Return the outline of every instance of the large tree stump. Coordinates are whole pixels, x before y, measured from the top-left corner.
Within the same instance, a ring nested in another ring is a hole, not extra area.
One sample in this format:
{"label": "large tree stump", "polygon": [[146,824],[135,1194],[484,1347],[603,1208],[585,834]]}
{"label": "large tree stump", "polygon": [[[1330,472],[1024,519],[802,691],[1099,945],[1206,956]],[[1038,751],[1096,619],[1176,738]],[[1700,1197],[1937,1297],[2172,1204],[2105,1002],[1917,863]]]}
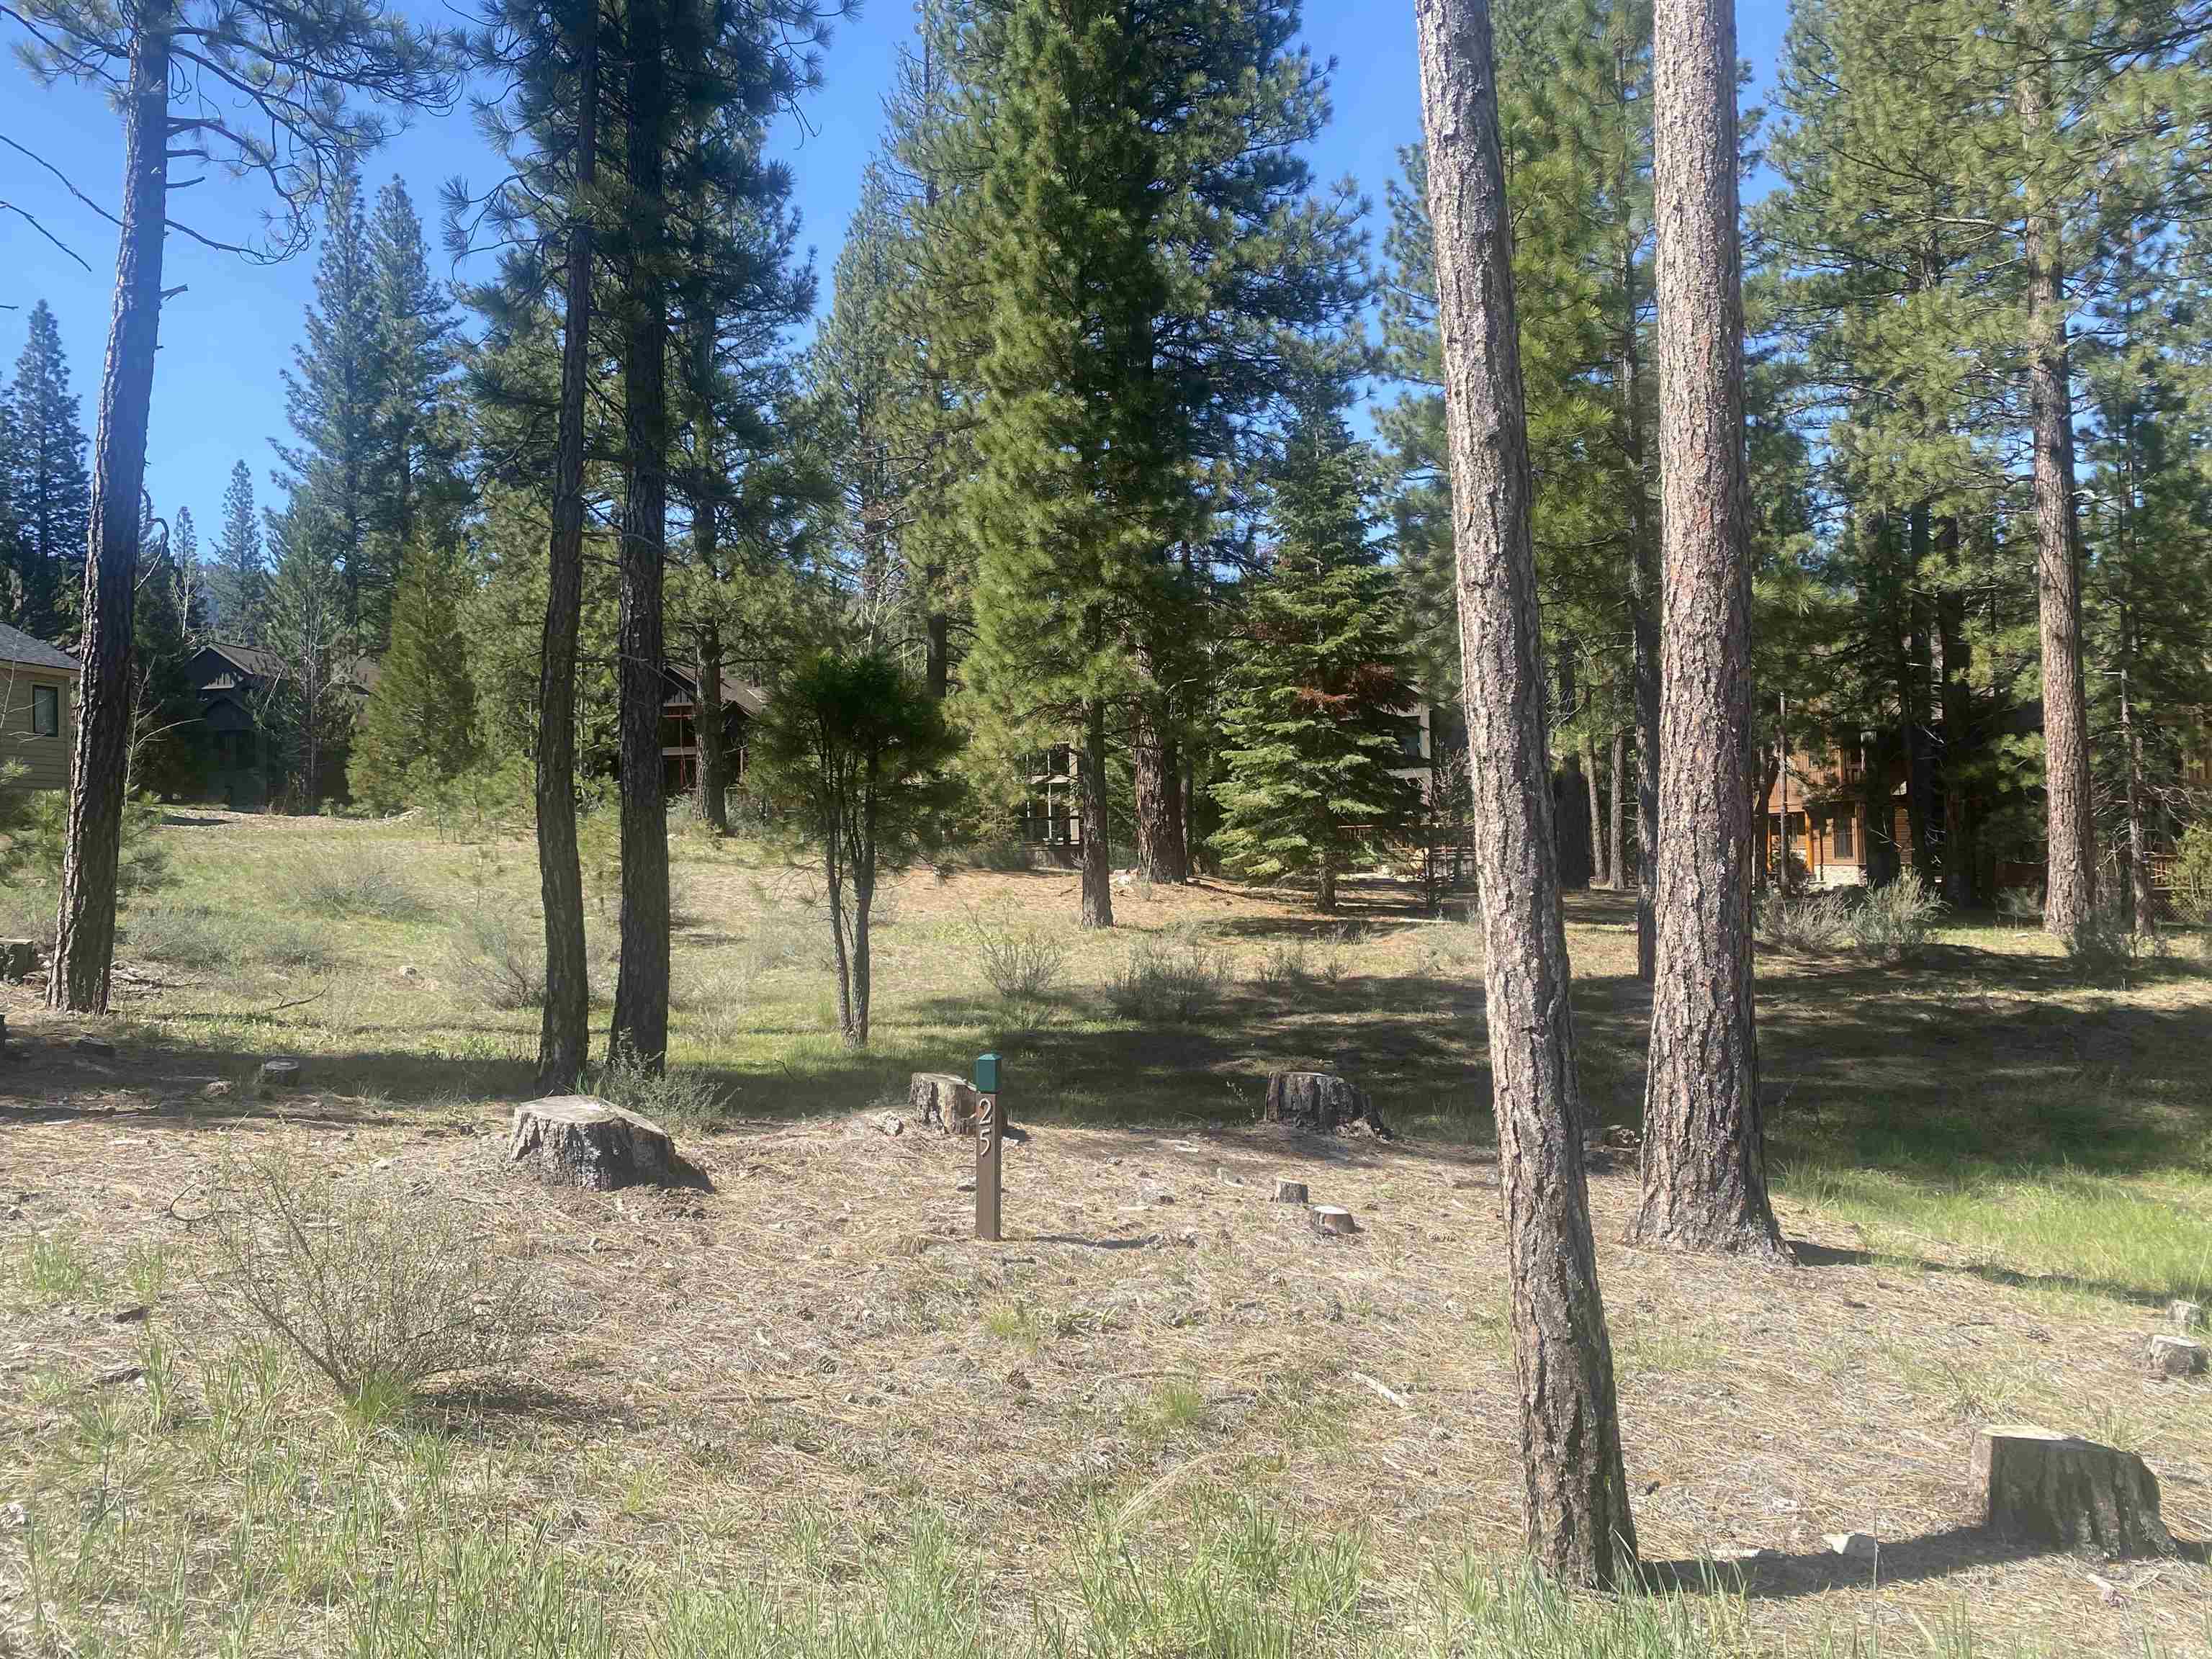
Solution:
{"label": "large tree stump", "polygon": [[908,1100],[909,1114],[922,1124],[935,1126],[949,1135],[974,1136],[981,1095],[969,1082],[953,1074],[918,1073],[911,1074]]}
{"label": "large tree stump", "polygon": [[639,1183],[667,1184],[679,1172],[671,1138],[660,1127],[641,1115],[588,1096],[544,1097],[516,1107],[512,1123],[510,1157],[513,1163],[527,1165],[537,1177],[548,1184],[605,1191]]}
{"label": "large tree stump", "polygon": [[2005,1539],[2115,1557],[2172,1553],[2173,1542],[2161,1520],[2157,1482],[2140,1457],[2109,1447],[2027,1425],[1982,1430],[1973,1453],[1973,1473],[1984,1489],[1985,1525]]}
{"label": "large tree stump", "polygon": [[1379,1139],[1391,1137],[1365,1091],[1347,1079],[1328,1072],[1288,1071],[1271,1074],[1266,1096],[1265,1119],[1325,1133],[1363,1127]]}

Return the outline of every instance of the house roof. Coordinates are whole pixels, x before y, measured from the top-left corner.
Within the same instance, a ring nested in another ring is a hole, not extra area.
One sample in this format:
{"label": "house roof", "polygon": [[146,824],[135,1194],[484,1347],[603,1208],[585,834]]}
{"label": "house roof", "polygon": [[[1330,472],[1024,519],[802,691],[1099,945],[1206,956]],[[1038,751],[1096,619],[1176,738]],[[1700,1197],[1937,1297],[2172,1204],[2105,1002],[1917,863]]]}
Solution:
{"label": "house roof", "polygon": [[58,648],[7,624],[0,623],[0,662],[76,672],[79,665],[76,659]]}
{"label": "house roof", "polygon": [[[743,682],[726,672],[722,677],[721,700],[726,707],[736,707],[749,717],[759,715],[766,705],[767,695],[762,688]],[[696,675],[691,669],[671,664],[665,672],[673,689],[665,702],[682,702],[692,698],[696,693]]]}
{"label": "house roof", "polygon": [[[283,662],[275,653],[233,642],[210,641],[203,645],[200,651],[217,656],[242,675],[258,678],[278,678],[283,668]],[[362,656],[344,665],[342,673],[356,687],[364,691],[374,689],[380,667],[374,658]],[[206,690],[211,681],[204,684],[201,689]]]}

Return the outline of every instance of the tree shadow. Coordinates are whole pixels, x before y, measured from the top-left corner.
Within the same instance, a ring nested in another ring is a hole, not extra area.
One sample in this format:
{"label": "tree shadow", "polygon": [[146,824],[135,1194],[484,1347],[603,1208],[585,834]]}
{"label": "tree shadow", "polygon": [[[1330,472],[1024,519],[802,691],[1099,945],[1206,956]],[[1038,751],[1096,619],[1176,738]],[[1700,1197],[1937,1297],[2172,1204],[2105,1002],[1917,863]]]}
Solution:
{"label": "tree shadow", "polygon": [[1853,1266],[1876,1267],[1888,1261],[1925,1275],[1953,1274],[1971,1277],[1994,1286],[2035,1291],[2061,1290],[2094,1296],[2161,1312],[2172,1299],[2164,1291],[2066,1273],[2033,1274],[1978,1261],[1942,1262],[1916,1255],[1826,1246],[1800,1239],[1789,1240],[1800,1267],[1814,1269]]}
{"label": "tree shadow", "polygon": [[[1638,1571],[1647,1589],[1657,1593],[1708,1593],[1717,1589],[1739,1591],[1753,1600],[1784,1600],[1824,1594],[1832,1590],[1933,1580],[1969,1571],[2065,1553],[2049,1546],[2008,1539],[1984,1527],[1960,1525],[1896,1541],[1882,1541],[1875,1559],[1854,1559],[1824,1551],[1792,1554],[1769,1551],[1751,1560],[1680,1559],[1643,1562]],[[2175,1558],[2202,1564],[2208,1559],[2205,1543],[2177,1539]]]}

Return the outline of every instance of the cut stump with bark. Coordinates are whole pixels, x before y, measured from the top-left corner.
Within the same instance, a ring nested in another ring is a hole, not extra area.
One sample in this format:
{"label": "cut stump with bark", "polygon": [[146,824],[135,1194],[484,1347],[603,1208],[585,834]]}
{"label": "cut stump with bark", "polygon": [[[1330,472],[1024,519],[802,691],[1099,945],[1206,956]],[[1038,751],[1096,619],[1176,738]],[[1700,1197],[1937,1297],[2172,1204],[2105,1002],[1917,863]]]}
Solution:
{"label": "cut stump with bark", "polygon": [[36,942],[27,939],[0,939],[0,978],[12,981],[29,979],[39,970],[40,953]]}
{"label": "cut stump with bark", "polygon": [[1360,1231],[1351,1212],[1341,1206],[1328,1205],[1315,1205],[1310,1210],[1313,1224],[1319,1231],[1325,1234],[1346,1237],[1352,1236]]}
{"label": "cut stump with bark", "polygon": [[919,1073],[910,1075],[908,1103],[909,1114],[924,1125],[934,1126],[949,1135],[974,1136],[981,1096],[972,1085],[954,1074]]}
{"label": "cut stump with bark", "polygon": [[1265,1119],[1319,1133],[1331,1133],[1362,1127],[1380,1139],[1392,1138],[1366,1092],[1346,1079],[1327,1072],[1287,1071],[1271,1074],[1266,1096]]}
{"label": "cut stump with bark", "polygon": [[2174,1544],[2161,1520],[2158,1483],[2141,1458],[2115,1449],[2027,1425],[1983,1429],[1973,1452],[1973,1474],[1984,1492],[1984,1521],[1990,1529],[2004,1539],[2114,1557],[2171,1554]]}
{"label": "cut stump with bark", "polygon": [[544,1097],[516,1107],[511,1127],[510,1162],[526,1166],[545,1184],[604,1191],[640,1183],[673,1184],[681,1172],[670,1135],[658,1125],[639,1115],[588,1096]]}
{"label": "cut stump with bark", "polygon": [[265,1060],[260,1065],[257,1075],[258,1085],[264,1089],[274,1091],[296,1090],[301,1084],[303,1071],[301,1062],[292,1059],[278,1058]]}
{"label": "cut stump with bark", "polygon": [[1310,1198],[1307,1183],[1279,1177],[1274,1185],[1273,1201],[1304,1205]]}

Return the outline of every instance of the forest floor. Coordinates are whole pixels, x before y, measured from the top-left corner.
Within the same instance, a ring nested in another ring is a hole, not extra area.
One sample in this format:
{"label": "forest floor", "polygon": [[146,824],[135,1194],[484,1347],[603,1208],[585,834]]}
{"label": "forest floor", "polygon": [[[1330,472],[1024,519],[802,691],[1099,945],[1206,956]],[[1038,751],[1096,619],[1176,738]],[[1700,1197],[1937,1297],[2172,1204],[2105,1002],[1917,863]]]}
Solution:
{"label": "forest floor", "polygon": [[[2212,971],[2188,951],[2092,985],[2041,935],[1981,921],[1951,927],[1911,965],[1763,955],[1759,1028],[1778,1212],[1802,1264],[1790,1272],[1628,1250],[1644,1017],[1625,898],[1574,896],[1568,922],[1584,1091],[1611,1128],[1591,1186],[1639,1551],[1664,1589],[1626,1599],[1559,1598],[1516,1572],[1520,1490],[1476,930],[1423,915],[1410,888],[1364,880],[1334,921],[1232,884],[1119,891],[1114,934],[1082,934],[1068,873],[912,872],[895,884],[878,942],[875,1042],[863,1056],[839,1044],[805,883],[754,847],[678,836],[672,1081],[654,1098],[712,1190],[555,1194],[505,1171],[503,1128],[528,1086],[537,1013],[495,1007],[498,958],[538,926],[530,845],[451,843],[418,826],[252,818],[183,812],[159,834],[173,879],[129,907],[113,1017],[88,1023],[46,1014],[33,987],[0,987],[13,1063],[0,1066],[0,1654],[1301,1655],[2212,1655],[2212,1379],[2152,1381],[2143,1352],[2171,1297],[2212,1301]],[[193,1218],[221,1162],[278,1140],[397,1202],[453,1203],[552,1296],[553,1327],[522,1366],[452,1379],[391,1410],[348,1413],[222,1292]],[[2140,1452],[2194,1558],[2106,1564],[2009,1549],[1979,1532],[1967,1459],[1979,1427],[2021,1421]],[[914,1069],[963,1071],[984,1049],[1006,1060],[1006,1242],[972,1241],[969,1144],[885,1127]],[[1270,1069],[1340,1066],[1368,1087],[1398,1139],[1313,1139],[1255,1121]],[[1048,991],[1010,1003],[986,981],[986,937],[1065,953]],[[1324,1239],[1269,1197],[1278,1175],[1355,1212],[1358,1235]],[[1132,1000],[1132,957],[1182,966],[1185,1006]],[[594,933],[613,933],[605,825],[586,834]],[[249,1080],[264,1055],[301,1058],[305,1092],[258,1100]],[[1875,1561],[1831,1554],[1821,1535],[1857,1530],[1881,1540]]]}

